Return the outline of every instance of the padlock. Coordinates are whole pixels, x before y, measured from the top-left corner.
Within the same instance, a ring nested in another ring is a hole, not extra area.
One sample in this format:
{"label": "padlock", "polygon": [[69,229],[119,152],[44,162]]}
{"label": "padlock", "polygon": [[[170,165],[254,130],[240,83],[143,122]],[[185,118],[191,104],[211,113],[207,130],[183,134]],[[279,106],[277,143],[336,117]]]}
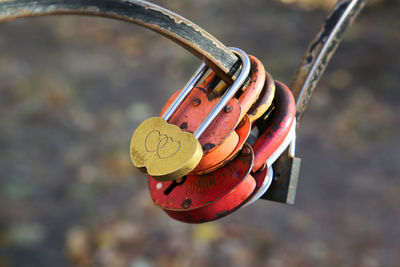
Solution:
{"label": "padlock", "polygon": [[[202,175],[187,175],[182,183],[178,184],[173,182],[160,182],[149,177],[149,188],[151,196],[155,204],[164,210],[168,215],[177,220],[189,223],[199,223],[214,220],[227,215],[238,209],[243,205],[256,200],[267,190],[272,180],[272,168],[254,168],[255,161],[264,160],[264,164],[270,158],[273,153],[265,156],[259,151],[265,151],[268,146],[278,144],[278,148],[283,144],[289,134],[294,122],[294,114],[291,110],[295,104],[293,97],[289,89],[278,81],[276,91],[277,96],[274,102],[275,109],[271,112],[267,122],[276,124],[268,127],[264,127],[265,132],[259,135],[259,140],[256,141],[257,147],[257,154],[254,154],[253,150],[250,145],[246,144],[236,157],[231,161],[218,169],[210,173]],[[281,143],[268,141],[268,135],[272,138],[279,138]],[[262,126],[264,122],[264,116],[255,122]],[[266,142],[268,143],[264,146],[259,142]],[[287,120],[292,123],[286,123]],[[287,136],[282,136],[286,133]]]}
{"label": "padlock", "polygon": [[[242,63],[242,69],[239,75],[233,84],[215,104],[212,109],[208,112],[206,117],[193,133],[181,130],[182,125],[177,126],[167,122],[181,106],[187,96],[193,89],[195,85],[203,75],[206,70],[205,64],[203,64],[174,101],[162,117],[153,117],[141,123],[132,136],[130,148],[131,158],[134,165],[142,171],[146,172],[154,178],[161,181],[167,181],[177,179],[191,172],[199,163],[203,155],[203,150],[198,139],[225,107],[236,100],[232,98],[242,86],[250,72],[250,60],[245,52],[236,48],[231,50],[240,56]],[[226,118],[226,116],[220,116],[220,118]]]}
{"label": "padlock", "polygon": [[296,128],[296,118],[295,120],[296,108],[295,101],[291,90],[281,82],[275,81],[276,90],[273,102],[274,106],[274,109],[269,117],[265,121],[262,117],[256,121],[255,124],[261,133],[253,145],[253,147],[255,154],[255,162],[252,171],[255,172],[266,165],[271,166],[272,164],[287,147],[294,137]]}
{"label": "padlock", "polygon": [[248,115],[250,119],[251,123],[252,123],[262,116],[268,110],[271,105],[274,98],[275,92],[275,83],[271,75],[267,72],[265,72],[265,83],[264,88],[258,99],[253,105],[248,112]]}
{"label": "padlock", "polygon": [[[265,82],[264,87],[257,101],[252,106],[248,112],[235,130],[235,131],[239,137],[239,141],[234,150],[222,161],[216,164],[211,168],[215,169],[225,164],[225,163],[230,161],[240,150],[248,139],[250,132],[251,128],[251,124],[265,113],[271,105],[274,97],[275,91],[275,84],[271,76],[268,72],[265,72]],[[208,172],[193,172],[193,174],[203,174]]]}
{"label": "padlock", "polygon": [[[263,89],[265,82],[265,70],[262,63],[253,56],[249,56],[251,64],[251,75],[250,80],[246,86],[243,86],[243,90],[237,93],[235,99],[233,97],[225,108],[210,125],[199,139],[203,149],[203,157],[191,174],[202,174],[210,172],[216,169],[233,158],[242,147],[250,132],[250,121],[246,113],[259,97]],[[222,89],[215,89],[215,85],[218,81],[218,77],[214,73],[210,73],[204,80],[204,81],[193,89],[171,118],[169,122],[179,126],[186,131],[193,132],[198,126],[201,121],[212,108],[218,100],[218,91]],[[169,99],[163,110],[165,110],[175,98],[178,92]]]}
{"label": "padlock", "polygon": [[256,183],[254,179],[250,174],[252,167],[254,158],[254,154],[250,146],[246,144],[237,156],[231,161],[220,168],[210,173],[202,175],[186,175],[182,184],[177,185],[174,181],[170,182],[161,182],[149,177],[149,187],[151,196],[155,204],[166,212],[171,217],[182,222],[193,223],[200,223],[214,220],[227,215],[240,207],[241,203],[245,202],[255,189]]}
{"label": "padlock", "polygon": [[267,118],[260,118],[254,123],[258,126],[260,134],[257,136],[257,140],[253,145],[255,157],[252,173],[256,181],[256,186],[252,196],[251,197],[244,206],[246,206],[254,202],[258,199],[264,196],[267,191],[270,187],[273,181],[274,173],[272,165],[285,150],[291,144],[291,153],[293,158],[294,156],[296,121],[295,117],[296,111],[295,103],[293,95],[290,89],[282,83],[278,81],[275,81],[276,91],[274,101],[274,108]]}

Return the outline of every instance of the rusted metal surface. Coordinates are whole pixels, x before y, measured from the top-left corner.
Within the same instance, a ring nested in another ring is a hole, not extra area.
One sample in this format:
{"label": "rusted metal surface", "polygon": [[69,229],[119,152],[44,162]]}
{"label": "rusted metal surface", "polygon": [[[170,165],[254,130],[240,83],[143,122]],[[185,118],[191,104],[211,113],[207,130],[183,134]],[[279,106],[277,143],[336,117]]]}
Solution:
{"label": "rusted metal surface", "polygon": [[132,162],[134,166],[161,181],[168,181],[177,179],[189,173],[195,168],[202,158],[203,152],[202,148],[199,142],[193,134],[181,130],[178,126],[167,123],[162,117],[152,117],[141,123],[135,131],[130,142],[130,153]]}
{"label": "rusted metal surface", "polygon": [[[203,168],[200,163],[196,168],[192,173],[192,174],[199,175],[205,174],[217,169],[232,160],[243,147],[246,142],[251,130],[251,123],[248,116],[246,114],[245,116],[240,123],[235,129],[235,132],[239,139],[238,138],[237,144],[233,151],[232,151],[230,155],[227,156],[222,158],[216,159],[215,160],[212,166],[208,168]],[[203,158],[207,158],[209,154],[203,156]]]}
{"label": "rusted metal surface", "polygon": [[254,190],[256,183],[254,179],[250,174],[254,156],[253,152],[250,146],[246,145],[235,159],[217,170],[211,173],[204,175],[188,175],[184,183],[175,186],[172,182],[159,182],[149,177],[149,187],[152,198],[155,204],[164,210],[167,214],[173,218],[184,222],[193,223],[199,223],[214,220],[227,215],[239,208],[248,198]]}
{"label": "rusted metal surface", "polygon": [[274,98],[275,92],[275,83],[273,79],[269,73],[265,71],[265,82],[263,90],[257,101],[253,105],[248,112],[251,122],[255,121],[263,115],[268,109],[271,105]]}
{"label": "rusted metal surface", "polygon": [[232,81],[232,76],[236,71],[239,65],[238,59],[231,51],[215,38],[203,29],[186,19],[170,11],[153,4],[146,1],[134,0],[30,0],[0,0],[0,22],[18,18],[51,15],[68,14],[90,15],[106,17],[131,22],[148,28],[168,38],[177,43],[205,62],[225,81],[230,84]]}
{"label": "rusted metal surface", "polygon": [[275,81],[276,89],[275,96],[273,103],[275,108],[267,120],[265,122],[262,117],[256,123],[260,131],[260,135],[253,146],[255,157],[253,171],[257,171],[265,164],[267,160],[277,149],[283,142],[289,133],[292,125],[293,125],[296,111],[294,98],[289,88],[279,81]]}
{"label": "rusted metal surface", "polygon": [[[199,140],[202,146],[204,155],[200,162],[193,173],[200,174],[206,173],[214,170],[232,158],[242,147],[244,143],[243,135],[248,136],[250,129],[250,121],[246,115],[248,110],[256,101],[263,89],[265,78],[265,70],[262,63],[255,57],[249,56],[251,64],[251,73],[249,82],[242,92],[230,101],[200,137]],[[216,77],[214,72],[207,74],[201,83],[190,92],[171,118],[168,122],[179,126],[183,131],[195,132],[206,117],[221,99],[221,95],[215,92],[212,86],[216,84]],[[162,112],[163,114],[166,110],[180,93],[178,92],[173,95],[167,102]],[[240,137],[235,129],[240,122],[246,124],[248,131],[244,133],[243,128],[239,129]],[[246,116],[246,119],[242,119]]]}
{"label": "rusted metal surface", "polygon": [[256,57],[249,55],[251,62],[251,69],[250,80],[247,86],[242,90],[244,90],[238,99],[240,103],[241,107],[241,114],[240,118],[241,120],[244,116],[258,99],[264,87],[265,82],[266,78],[264,65]]}
{"label": "rusted metal surface", "polygon": [[[203,149],[203,157],[194,171],[209,169],[231,154],[234,149],[237,145],[239,139],[235,131],[236,126],[239,122],[239,117],[241,112],[241,108],[237,99],[231,99],[228,104],[231,108],[230,112],[222,111],[201,136],[199,141]],[[202,90],[203,85],[202,84],[194,88],[183,102],[168,122],[179,126],[182,130],[194,133],[219,100],[219,98],[212,98],[208,92]],[[169,106],[176,94],[166,103],[165,107]],[[204,84],[205,88],[208,85]]]}
{"label": "rusted metal surface", "polygon": [[293,92],[296,100],[297,111],[296,118],[297,116],[298,125],[309,103],[312,94],[316,86],[328,64],[332,56],[341,42],[346,30],[353,22],[367,2],[367,0],[339,0],[332,12],[328,17],[317,36],[310,44],[290,83],[289,86]]}

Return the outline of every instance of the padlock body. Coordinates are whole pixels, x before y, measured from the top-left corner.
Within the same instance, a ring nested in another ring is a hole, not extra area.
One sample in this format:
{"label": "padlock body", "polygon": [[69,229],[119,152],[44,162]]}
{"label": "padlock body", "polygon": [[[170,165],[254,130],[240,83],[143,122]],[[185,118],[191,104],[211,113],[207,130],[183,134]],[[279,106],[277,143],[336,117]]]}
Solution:
{"label": "padlock body", "polygon": [[241,206],[252,193],[256,185],[256,182],[250,173],[253,162],[253,152],[250,146],[246,145],[244,149],[231,161],[222,167],[210,173],[203,175],[188,175],[185,182],[166,194],[166,189],[170,186],[172,182],[158,182],[149,176],[149,187],[151,196],[155,204],[167,212],[168,215],[178,220],[190,223],[199,223],[214,220],[232,212]]}
{"label": "padlock body", "polygon": [[[229,109],[229,113],[224,110],[220,113],[203,134],[200,136],[199,141],[203,150],[203,157],[194,171],[195,172],[206,170],[211,171],[215,165],[227,158],[235,149],[239,141],[239,137],[235,131],[236,126],[238,125],[241,112],[241,108],[238,100],[234,98],[228,102]],[[199,85],[193,89],[169,121],[169,123],[177,125],[184,131],[195,132],[196,130],[219,100],[219,98],[214,96],[212,92],[210,93],[205,90]],[[178,91],[170,98],[164,107],[162,113],[170,105],[179,93]]]}
{"label": "padlock body", "polygon": [[151,175],[156,179],[163,181],[176,179],[185,175],[192,171],[198,164],[201,159],[203,154],[202,149],[200,144],[193,134],[183,131],[175,125],[167,123],[163,118],[158,117],[154,117],[148,119],[140,124],[133,134],[130,145],[130,153],[133,164],[142,171]]}
{"label": "padlock body", "polygon": [[294,98],[289,88],[279,81],[275,81],[276,90],[275,93],[275,97],[273,101],[274,109],[266,121],[261,118],[255,122],[261,131],[261,133],[253,146],[255,154],[255,159],[253,169],[253,173],[265,165],[267,161],[286,139],[295,122],[296,107]]}
{"label": "padlock body", "polygon": [[[251,125],[248,117],[246,118],[248,110],[252,107],[262,93],[265,81],[265,69],[262,63],[255,57],[249,56],[251,63],[251,71],[250,80],[243,90],[237,94],[237,98],[231,99],[226,107],[217,117],[200,137],[199,141],[202,146],[204,156],[192,173],[195,174],[202,174],[213,171],[233,158],[243,145],[243,137],[247,138],[249,132],[245,134],[243,127],[239,131],[241,136],[238,135],[237,126],[241,123],[245,123]],[[194,132],[219,100],[223,93],[220,88],[214,88],[219,79],[214,73],[210,73],[203,81],[203,82],[193,89],[169,121],[169,122],[178,126],[185,131]],[[179,91],[171,97],[163,108],[162,113],[166,110],[178,95]],[[262,108],[267,108],[264,102],[258,109],[258,114]],[[253,118],[258,115],[252,115]]]}
{"label": "padlock body", "polygon": [[[251,129],[251,125],[249,117],[246,115],[235,129],[236,136],[238,137],[238,141],[236,142],[236,146],[230,154],[223,157],[215,157],[215,153],[211,153],[205,154],[200,162],[195,169],[191,174],[198,175],[205,174],[217,169],[233,159],[242,148],[246,141],[250,133]],[[214,162],[212,166],[210,166],[209,162]]]}
{"label": "padlock body", "polygon": [[275,94],[275,83],[271,75],[267,72],[265,72],[265,82],[264,87],[256,102],[254,103],[248,111],[248,115],[250,119],[251,123],[252,123],[265,114],[270,107],[273,101]]}

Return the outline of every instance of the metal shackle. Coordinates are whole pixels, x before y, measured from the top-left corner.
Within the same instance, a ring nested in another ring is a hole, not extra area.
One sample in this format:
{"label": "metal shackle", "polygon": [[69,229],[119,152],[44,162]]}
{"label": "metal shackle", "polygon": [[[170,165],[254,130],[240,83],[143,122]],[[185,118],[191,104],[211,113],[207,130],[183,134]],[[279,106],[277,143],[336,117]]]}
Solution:
{"label": "metal shackle", "polygon": [[[231,98],[233,98],[236,93],[240,89],[250,73],[250,69],[251,65],[250,60],[247,54],[242,50],[238,48],[230,48],[233,52],[239,56],[242,62],[242,67],[241,71],[239,75],[230,88],[226,90],[226,91],[219,101],[193,134],[198,139],[207,128],[223,109],[227,104]],[[203,62],[196,72],[189,81],[181,92],[176,98],[168,109],[163,113],[162,118],[167,121],[168,121],[185,99],[189,93],[193,90],[194,86],[198,83],[208,68]]]}

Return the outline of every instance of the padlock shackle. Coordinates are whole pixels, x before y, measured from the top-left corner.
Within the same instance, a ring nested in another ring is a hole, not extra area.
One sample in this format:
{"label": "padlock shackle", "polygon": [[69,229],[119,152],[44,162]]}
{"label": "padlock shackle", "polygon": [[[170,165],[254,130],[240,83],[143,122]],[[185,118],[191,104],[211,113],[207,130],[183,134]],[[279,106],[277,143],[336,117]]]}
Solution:
{"label": "padlock shackle", "polygon": [[[242,63],[240,73],[235,81],[230,88],[228,88],[224,94],[218,102],[193,134],[198,139],[205,132],[207,128],[224,108],[228,103],[232,99],[242,86],[249,75],[250,74],[251,64],[249,56],[242,50],[238,48],[229,48],[240,57]],[[202,63],[198,69],[167,110],[166,110],[162,116],[167,122],[179,107],[197,83],[202,77],[208,68],[205,63]]]}
{"label": "padlock shackle", "polygon": [[242,64],[241,72],[235,81],[230,88],[228,88],[222,97],[198,128],[194,133],[194,136],[198,139],[211,123],[225,107],[231,98],[233,98],[239,89],[240,89],[247,78],[250,72],[251,64],[250,60],[247,54],[242,50],[238,48],[233,48],[229,48],[240,57]]}
{"label": "padlock shackle", "polygon": [[165,120],[168,121],[185,99],[202,77],[208,68],[206,64],[202,63],[196,71],[195,73],[182,90],[170,106],[161,117]]}

